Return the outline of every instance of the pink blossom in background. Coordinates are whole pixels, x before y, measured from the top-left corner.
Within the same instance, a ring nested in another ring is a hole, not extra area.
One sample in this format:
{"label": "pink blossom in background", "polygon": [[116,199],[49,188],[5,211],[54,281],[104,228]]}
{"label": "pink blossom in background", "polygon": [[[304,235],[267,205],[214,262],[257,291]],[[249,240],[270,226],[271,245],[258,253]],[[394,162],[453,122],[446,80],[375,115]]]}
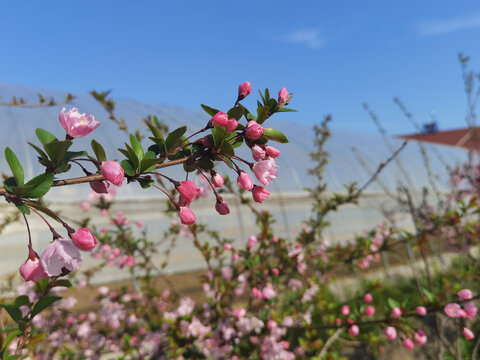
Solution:
{"label": "pink blossom in background", "polygon": [[223,266],[221,270],[222,278],[223,276],[224,280],[228,281],[232,280],[233,276],[233,271],[232,267],[228,266]]}
{"label": "pink blossom in background", "polygon": [[459,291],[457,295],[458,295],[459,299],[463,301],[472,299],[473,296],[471,290],[467,289],[463,289]]}
{"label": "pink blossom in background", "polygon": [[100,122],[96,121],[93,115],[86,115],[85,113],[81,114],[77,108],[73,108],[65,113],[66,108],[63,108],[59,115],[59,120],[61,125],[65,130],[70,137],[75,138],[80,138],[85,136],[89,134],[97,128],[100,124]]}
{"label": "pink blossom in background", "polygon": [[371,317],[373,317],[375,313],[375,309],[374,307],[369,305],[369,306],[366,307],[365,311],[365,315]]}
{"label": "pink blossom in background", "polygon": [[359,335],[360,331],[358,326],[356,325],[352,325],[349,329],[348,331],[351,335],[355,337]]}
{"label": "pink blossom in background", "polygon": [[265,186],[266,186],[275,179],[278,175],[277,170],[280,166],[276,165],[274,160],[270,158],[260,161],[254,164],[252,169],[255,175],[260,182]]}
{"label": "pink blossom in background", "polygon": [[252,190],[254,185],[253,182],[253,181],[249,175],[243,171],[240,171],[239,175],[237,179],[237,183],[240,188],[247,191],[251,191]]}
{"label": "pink blossom in background", "polygon": [[461,312],[462,310],[459,304],[455,303],[448,303],[444,308],[444,310],[447,316],[450,317],[461,317]]}
{"label": "pink blossom in background", "polygon": [[390,326],[383,330],[384,335],[386,336],[388,340],[392,341],[392,340],[396,339],[397,335],[397,332],[395,328],[396,327]]}
{"label": "pink blossom in background", "polygon": [[140,228],[144,226],[144,223],[141,221],[137,221],[136,224],[136,226]]}
{"label": "pink blossom in background", "polygon": [[475,338],[475,336],[473,332],[469,329],[465,327],[463,329],[463,334],[466,339],[467,340],[471,340]]}
{"label": "pink blossom in background", "polygon": [[232,249],[232,247],[230,243],[226,242],[223,246],[224,250],[228,251]]}
{"label": "pink blossom in background", "polygon": [[93,235],[88,229],[84,228],[79,228],[78,230],[71,234],[72,239],[75,246],[81,250],[86,251],[90,251],[94,249],[97,245],[98,243],[96,239]]}
{"label": "pink blossom in background", "polygon": [[248,244],[247,244],[249,249],[253,247],[254,247],[258,240],[257,240],[256,236],[252,235],[251,234],[248,238]]}
{"label": "pink blossom in background", "polygon": [[463,307],[467,318],[472,319],[476,316],[477,312],[477,307],[474,302],[469,302],[463,305]]}
{"label": "pink blossom in background", "polygon": [[239,255],[237,253],[233,253],[232,256],[232,261],[237,261],[239,259]]}
{"label": "pink blossom in background", "polygon": [[421,346],[425,344],[427,341],[427,337],[424,331],[423,330],[419,330],[415,333],[414,338],[416,343]]}
{"label": "pink blossom in background", "polygon": [[255,140],[259,139],[263,134],[264,132],[264,128],[258,123],[254,120],[250,120],[247,124],[245,131],[245,136],[250,139]]}
{"label": "pink blossom in background", "polygon": [[122,183],[124,179],[124,171],[122,167],[117,162],[113,161],[103,161],[100,167],[100,170],[102,174],[105,178],[106,180],[119,187],[122,186]]}
{"label": "pink blossom in background", "polygon": [[281,89],[278,94],[278,104],[282,105],[287,103],[286,102],[288,101],[289,95],[288,91],[287,91],[286,87],[285,87]]}
{"label": "pink blossom in background", "polygon": [[42,254],[40,260],[42,267],[49,276],[59,276],[63,274],[65,269],[69,271],[75,271],[80,269],[82,262],[80,253],[78,249],[71,240],[60,239],[55,241],[49,245]]}
{"label": "pink blossom in background", "polygon": [[402,344],[406,349],[413,350],[414,348],[414,343],[411,338],[407,338],[403,340]]}
{"label": "pink blossom in background", "polygon": [[369,293],[368,293],[364,295],[364,302],[367,303],[371,303],[373,300],[373,298],[371,294]]}
{"label": "pink blossom in background", "polygon": [[279,269],[277,268],[272,268],[272,270],[271,270],[273,275],[277,276],[279,273]]}
{"label": "pink blossom in background", "polygon": [[423,316],[425,316],[427,313],[427,309],[423,306],[417,306],[415,309],[415,311],[418,315]]}
{"label": "pink blossom in background", "polygon": [[392,316],[395,318],[401,317],[402,313],[399,307],[395,307],[392,311]]}
{"label": "pink blossom in background", "polygon": [[276,295],[276,293],[271,284],[269,284],[262,290],[262,294],[263,298],[269,300],[275,297]]}
{"label": "pink blossom in background", "polygon": [[350,313],[350,309],[348,305],[343,305],[341,308],[341,312],[343,316],[348,316]]}
{"label": "pink blossom in background", "polygon": [[240,85],[238,91],[238,101],[242,100],[243,99],[250,94],[252,87],[250,83],[251,82],[246,81]]}
{"label": "pink blossom in background", "polygon": [[91,205],[88,201],[84,201],[79,204],[79,207],[82,211],[87,212],[91,209]]}

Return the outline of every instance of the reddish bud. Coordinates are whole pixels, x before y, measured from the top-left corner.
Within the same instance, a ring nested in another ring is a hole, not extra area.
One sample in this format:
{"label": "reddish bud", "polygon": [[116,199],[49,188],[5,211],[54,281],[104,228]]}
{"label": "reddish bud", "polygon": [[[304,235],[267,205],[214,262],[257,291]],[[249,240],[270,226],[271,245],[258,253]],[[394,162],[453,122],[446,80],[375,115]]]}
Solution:
{"label": "reddish bud", "polygon": [[238,101],[242,100],[243,99],[250,94],[252,87],[250,83],[251,82],[246,81],[239,86],[238,93]]}
{"label": "reddish bud", "polygon": [[221,215],[226,215],[230,213],[230,211],[228,206],[225,201],[218,199],[215,206],[216,211]]}
{"label": "reddish bud", "polygon": [[243,171],[240,171],[240,173],[237,179],[237,183],[240,188],[247,191],[251,191],[253,188],[253,181],[250,176]]}
{"label": "reddish bud", "polygon": [[88,229],[84,228],[79,228],[78,230],[71,234],[72,239],[75,246],[81,250],[86,251],[90,251],[94,249],[97,245],[98,243],[96,239],[93,235]]}
{"label": "reddish bud", "polygon": [[250,120],[247,124],[247,126],[245,130],[245,136],[250,139],[255,140],[259,139],[263,134],[264,132],[264,128],[254,120]]}

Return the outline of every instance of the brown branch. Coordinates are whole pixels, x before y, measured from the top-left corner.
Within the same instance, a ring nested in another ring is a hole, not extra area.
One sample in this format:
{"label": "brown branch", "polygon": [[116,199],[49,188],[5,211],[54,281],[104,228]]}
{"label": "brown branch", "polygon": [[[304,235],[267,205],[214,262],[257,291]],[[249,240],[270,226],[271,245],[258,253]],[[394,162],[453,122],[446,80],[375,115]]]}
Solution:
{"label": "brown branch", "polygon": [[[95,181],[100,181],[105,180],[104,175],[99,174],[92,175],[81,177],[59,180],[54,181],[52,187],[71,185],[90,182]],[[166,163],[157,164],[156,168],[158,169],[178,165],[186,162],[190,158],[186,157],[179,159],[170,161]],[[0,187],[0,195],[4,195],[8,193],[7,192],[4,187]]]}

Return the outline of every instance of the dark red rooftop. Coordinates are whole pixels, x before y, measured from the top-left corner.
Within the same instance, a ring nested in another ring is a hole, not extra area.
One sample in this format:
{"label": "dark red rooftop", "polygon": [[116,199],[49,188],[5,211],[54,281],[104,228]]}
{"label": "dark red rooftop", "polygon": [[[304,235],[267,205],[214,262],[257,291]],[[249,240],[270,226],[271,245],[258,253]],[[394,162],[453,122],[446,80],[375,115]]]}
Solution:
{"label": "dark red rooftop", "polygon": [[402,139],[419,141],[452,146],[464,148],[468,150],[475,150],[480,151],[480,127],[472,127],[468,128],[456,129],[427,133],[423,133],[407,135],[396,136]]}

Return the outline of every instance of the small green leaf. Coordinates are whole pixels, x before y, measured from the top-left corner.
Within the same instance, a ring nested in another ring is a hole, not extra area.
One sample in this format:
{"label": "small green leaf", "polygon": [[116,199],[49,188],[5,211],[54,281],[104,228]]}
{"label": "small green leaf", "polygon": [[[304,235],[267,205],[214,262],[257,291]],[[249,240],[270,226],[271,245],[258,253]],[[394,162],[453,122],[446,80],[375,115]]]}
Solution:
{"label": "small green leaf", "polygon": [[87,156],[93,160],[93,158],[87,155],[89,154],[85,151],[67,151],[67,152],[63,160],[64,161],[68,161],[74,158],[83,156]]}
{"label": "small green leaf", "polygon": [[292,109],[283,107],[279,109],[278,108],[277,112],[297,112],[299,111]]}
{"label": "small green leaf", "polygon": [[156,127],[153,125],[149,123],[147,123],[147,125],[154,136],[155,138],[159,138],[163,139],[163,135],[161,131]]}
{"label": "small green leaf", "polygon": [[180,140],[186,131],[187,129],[186,125],[181,127],[169,133],[165,141],[165,145],[167,152],[169,152],[177,146]]}
{"label": "small green leaf", "polygon": [[155,158],[151,159],[152,158],[146,158],[148,159],[143,159],[140,164],[141,171],[142,173],[154,171],[156,167],[155,165],[158,163],[163,161],[163,159],[159,159]]}
{"label": "small green leaf", "polygon": [[28,215],[30,214],[30,210],[25,204],[21,203],[17,203],[15,204],[17,208],[20,212],[21,212],[26,215]]}
{"label": "small green leaf", "polygon": [[232,147],[229,142],[225,141],[224,141],[221,146],[221,153],[225,155],[232,156],[234,155],[234,151]]}
{"label": "small green leaf", "polygon": [[154,184],[154,180],[152,179],[139,178],[138,181],[138,182],[142,188],[147,188],[153,185]]}
{"label": "small green leaf", "polygon": [[197,159],[196,166],[204,170],[209,170],[213,168],[214,166],[213,162],[209,158],[205,157],[198,160]]}
{"label": "small green leaf", "polygon": [[29,181],[26,185],[32,185],[34,186],[26,195],[31,198],[39,198],[45,195],[50,189],[53,183],[54,177],[53,173],[46,173],[37,176]]}
{"label": "small green leaf", "polygon": [[73,143],[69,140],[60,141],[56,141],[54,140],[44,145],[45,150],[54,164],[59,166],[61,162],[64,161],[64,158],[68,150]]}
{"label": "small green leaf", "polygon": [[39,128],[38,127],[35,131],[37,137],[42,144],[45,145],[53,141],[57,140],[57,139],[54,135],[47,131],[43,129]]}
{"label": "small green leaf", "polygon": [[3,341],[1,351],[4,351],[13,339],[14,338],[22,332],[18,329],[15,330],[9,333]]}
{"label": "small green leaf", "polygon": [[220,111],[220,110],[215,109],[203,104],[201,104],[201,106],[206,113],[213,117],[214,115]]}
{"label": "small green leaf", "polygon": [[53,285],[50,287],[63,287],[72,288],[73,286],[71,282],[67,279],[61,279],[56,281],[55,281]]}
{"label": "small green leaf", "polygon": [[267,119],[269,114],[269,110],[268,106],[262,106],[257,108],[257,116],[256,121],[260,124],[261,124]]}
{"label": "small green leaf", "polygon": [[48,295],[38,301],[33,307],[31,314],[31,318],[32,318],[48,307],[55,302],[61,300],[62,298],[57,296],[49,295]]}
{"label": "small green leaf", "polygon": [[224,128],[217,125],[214,125],[214,128],[212,129],[212,133],[215,147],[218,148],[222,143],[229,135]]}
{"label": "small green leaf", "polygon": [[8,147],[5,150],[5,157],[10,168],[16,180],[17,184],[17,186],[23,186],[24,182],[24,171],[18,159],[12,150]]}
{"label": "small green leaf", "polygon": [[132,164],[129,160],[122,160],[120,164],[123,169],[125,174],[132,177],[135,176],[135,170]]}
{"label": "small green leaf", "polygon": [[105,161],[106,161],[106,156],[105,151],[102,145],[95,140],[93,140],[92,139],[91,144],[92,149],[96,156],[97,160],[102,162]]}
{"label": "small green leaf", "polygon": [[24,305],[28,305],[30,302],[29,297],[26,295],[22,295],[20,296],[19,296],[15,299],[14,304],[15,306],[19,307]]}
{"label": "small green leaf", "polygon": [[400,305],[399,302],[391,298],[388,298],[387,301],[388,304],[391,309],[392,309],[399,306]]}
{"label": "small green leaf", "polygon": [[289,142],[287,137],[281,132],[278,130],[270,128],[265,128],[264,131],[264,136],[268,137],[268,139],[281,143],[287,143]]}
{"label": "small green leaf", "polygon": [[130,134],[130,142],[134,151],[136,155],[140,162],[143,159],[144,153],[143,149],[137,137],[132,134]]}
{"label": "small green leaf", "polygon": [[14,321],[18,323],[18,322],[23,320],[23,316],[21,311],[18,306],[11,304],[0,304],[0,307],[3,307]]}
{"label": "small green leaf", "polygon": [[244,109],[242,105],[238,105],[238,106],[231,108],[228,112],[228,118],[234,118],[238,121],[242,117],[244,113]]}
{"label": "small green leaf", "polygon": [[139,166],[139,160],[134,150],[126,143],[125,144],[128,154],[128,158],[134,167],[134,169],[137,169]]}
{"label": "small green leaf", "polygon": [[256,120],[256,117],[252,115],[248,109],[244,107],[244,114],[245,118],[249,121],[252,120]]}
{"label": "small green leaf", "polygon": [[48,159],[48,156],[44,151],[34,144],[29,142],[27,142],[28,144],[38,152],[41,158]]}

